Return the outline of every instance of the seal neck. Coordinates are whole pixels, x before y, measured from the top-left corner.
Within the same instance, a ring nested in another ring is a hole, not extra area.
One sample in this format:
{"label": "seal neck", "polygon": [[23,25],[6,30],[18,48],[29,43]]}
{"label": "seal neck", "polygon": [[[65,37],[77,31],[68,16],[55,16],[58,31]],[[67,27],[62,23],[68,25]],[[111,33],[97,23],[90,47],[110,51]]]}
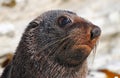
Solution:
{"label": "seal neck", "polygon": [[41,68],[42,73],[41,71],[42,74],[40,78],[44,77],[45,78],[49,78],[47,77],[52,78],[86,78],[87,70],[87,62],[85,61],[81,66],[75,67],[68,67],[62,66],[55,62],[56,63],[52,62],[48,62],[41,67],[42,69]]}

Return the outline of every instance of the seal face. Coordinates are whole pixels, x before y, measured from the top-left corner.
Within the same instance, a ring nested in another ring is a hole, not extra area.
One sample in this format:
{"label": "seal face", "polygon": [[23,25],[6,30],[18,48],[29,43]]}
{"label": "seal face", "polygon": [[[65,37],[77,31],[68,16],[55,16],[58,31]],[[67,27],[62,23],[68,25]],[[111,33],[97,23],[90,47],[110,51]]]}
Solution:
{"label": "seal face", "polygon": [[[11,63],[6,69],[6,70],[3,74],[3,78],[7,78],[5,77],[4,77],[4,73],[10,72],[9,78],[85,78],[86,73],[85,69],[86,69],[85,65],[86,59],[96,44],[97,40],[98,40],[101,33],[101,31],[99,27],[87,21],[81,17],[70,11],[62,10],[53,10],[44,13],[31,22],[27,28],[26,29],[21,40],[17,49],[14,57]],[[80,74],[76,74],[77,71]]]}
{"label": "seal face", "polygon": [[[50,28],[53,28],[52,32],[56,32],[57,35],[54,34],[54,37],[51,38],[57,38],[58,42],[56,43],[59,43],[55,46],[58,46],[55,51],[55,55],[53,53],[54,59],[54,60],[58,62],[60,64],[66,66],[74,66],[81,65],[82,61],[83,63],[84,61],[94,47],[100,35],[101,31],[99,27],[94,25],[88,21],[84,19],[83,18],[78,16],[74,13],[70,12],[72,13],[66,11],[62,12],[60,10],[59,14],[55,15],[52,11],[50,15],[54,14],[53,15],[57,18],[52,19],[55,21],[53,26]],[[53,33],[49,33],[47,34],[53,35]],[[50,42],[54,42],[54,40],[50,40]],[[52,15],[51,17],[53,17]],[[49,17],[48,19],[50,19]],[[57,33],[56,31],[57,29]]]}
{"label": "seal face", "polygon": [[58,20],[58,26],[61,27],[66,35],[67,39],[62,43],[65,45],[59,45],[63,48],[58,50],[60,51],[58,55],[56,55],[56,58],[59,63],[62,64],[69,66],[74,66],[79,65],[83,62],[84,62],[86,58],[94,47],[100,35],[101,31],[99,27],[92,24],[93,23],[88,22],[84,19],[74,14],[67,14],[60,16]]}

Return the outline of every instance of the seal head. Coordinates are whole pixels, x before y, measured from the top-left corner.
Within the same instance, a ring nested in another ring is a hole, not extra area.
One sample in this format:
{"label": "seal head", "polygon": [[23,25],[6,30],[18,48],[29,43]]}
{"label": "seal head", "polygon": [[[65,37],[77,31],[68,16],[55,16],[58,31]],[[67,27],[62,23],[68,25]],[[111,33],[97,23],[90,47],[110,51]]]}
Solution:
{"label": "seal head", "polygon": [[[47,48],[45,49],[51,48],[49,52],[46,52],[46,54],[51,58],[52,56],[52,60],[54,60],[60,64],[66,66],[74,66],[81,65],[86,59],[89,54],[96,44],[97,41],[100,35],[101,31],[99,27],[95,25],[81,17],[80,17],[74,13],[69,11],[64,11],[58,10],[60,11],[50,11],[43,14],[41,18],[42,18],[42,21],[39,23],[42,23],[42,25],[38,28],[41,36],[38,38],[42,38],[42,41],[38,41],[40,47],[39,47],[41,51],[42,46],[47,46]],[[40,21],[37,21],[38,22]]]}
{"label": "seal head", "polygon": [[87,71],[86,60],[88,56],[94,47],[95,47],[96,43],[98,40],[101,33],[101,31],[99,27],[86,20],[74,13],[70,11],[62,10],[51,10],[53,11],[49,11],[42,14],[31,22],[30,23],[28,27],[26,29],[20,42],[12,61],[5,69],[3,74],[1,78],[85,78],[86,76]]}

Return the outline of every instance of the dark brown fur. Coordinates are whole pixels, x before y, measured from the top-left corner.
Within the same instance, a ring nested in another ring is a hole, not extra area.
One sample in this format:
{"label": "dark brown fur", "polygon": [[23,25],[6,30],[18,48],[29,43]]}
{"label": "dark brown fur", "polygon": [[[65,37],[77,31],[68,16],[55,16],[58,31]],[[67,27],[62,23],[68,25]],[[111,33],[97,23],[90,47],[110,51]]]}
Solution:
{"label": "dark brown fur", "polygon": [[[1,77],[2,78],[86,78],[87,69],[87,65],[86,60],[91,51],[94,47],[96,45],[96,41],[97,41],[100,35],[100,34],[95,37],[92,37],[91,39],[91,32],[94,28],[98,27],[89,22],[82,18],[78,16],[74,13],[69,11],[61,10],[52,10],[54,11],[49,11],[44,13],[31,22],[27,28],[26,29],[20,42],[12,61],[5,69]],[[59,26],[58,21],[59,17],[62,17],[60,16],[65,16],[70,18],[72,21],[72,23],[62,27]]]}

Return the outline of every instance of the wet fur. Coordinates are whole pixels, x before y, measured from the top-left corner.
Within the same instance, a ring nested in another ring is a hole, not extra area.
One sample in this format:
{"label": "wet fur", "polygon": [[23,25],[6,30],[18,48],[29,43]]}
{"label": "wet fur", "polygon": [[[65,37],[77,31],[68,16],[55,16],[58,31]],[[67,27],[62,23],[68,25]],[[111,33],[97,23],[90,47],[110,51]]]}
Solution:
{"label": "wet fur", "polygon": [[[69,62],[69,60],[64,62],[63,63],[64,59],[68,55],[64,56],[61,52],[65,53],[68,50],[74,45],[76,45],[80,41],[78,38],[74,39],[73,40],[74,36],[72,35],[65,34],[62,29],[58,28],[54,19],[57,19],[55,18],[60,16],[58,15],[65,14],[76,15],[76,14],[69,11],[62,11],[56,10],[58,11],[51,11],[44,13],[40,16],[39,17],[32,21],[26,29],[14,55],[12,62],[6,67],[1,77],[2,78],[86,78],[87,70],[87,64],[86,59],[89,54],[89,52],[84,58],[84,59],[80,61],[77,66],[66,63],[67,62]],[[87,44],[92,46],[90,47],[93,48],[95,47],[93,46],[97,43],[94,41],[90,43]],[[69,31],[73,32],[72,29],[72,27],[70,27]],[[84,25],[88,25],[84,19],[85,23],[82,24]],[[87,31],[85,33],[81,33],[82,35],[86,35],[84,34],[89,30],[85,30]],[[83,39],[81,38],[83,42],[84,44],[85,42],[83,37]],[[84,55],[85,54],[81,53],[82,56],[84,56]],[[76,26],[77,29],[77,25],[73,25]],[[53,14],[50,16],[48,15]],[[93,43],[95,44],[90,44]],[[63,56],[63,58],[62,57],[60,56]],[[87,29],[89,28],[85,28]],[[80,37],[82,37],[81,35]],[[77,46],[73,46],[75,47]],[[63,61],[61,60],[63,59]],[[63,49],[64,48],[66,49]]]}

